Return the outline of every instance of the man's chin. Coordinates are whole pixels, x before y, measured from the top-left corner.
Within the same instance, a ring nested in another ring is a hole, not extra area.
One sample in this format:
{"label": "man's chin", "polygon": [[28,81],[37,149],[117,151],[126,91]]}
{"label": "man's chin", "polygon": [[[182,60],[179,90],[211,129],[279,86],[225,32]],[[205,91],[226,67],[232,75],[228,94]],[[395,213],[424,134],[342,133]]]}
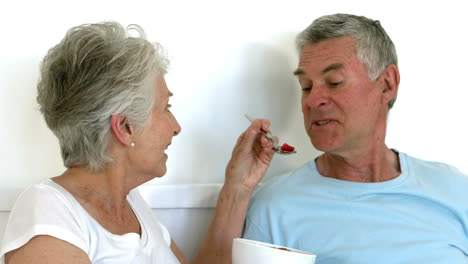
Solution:
{"label": "man's chin", "polygon": [[312,141],[312,144],[316,150],[326,153],[324,152],[331,152],[337,148],[336,144],[334,144],[330,142],[324,142],[316,141]]}

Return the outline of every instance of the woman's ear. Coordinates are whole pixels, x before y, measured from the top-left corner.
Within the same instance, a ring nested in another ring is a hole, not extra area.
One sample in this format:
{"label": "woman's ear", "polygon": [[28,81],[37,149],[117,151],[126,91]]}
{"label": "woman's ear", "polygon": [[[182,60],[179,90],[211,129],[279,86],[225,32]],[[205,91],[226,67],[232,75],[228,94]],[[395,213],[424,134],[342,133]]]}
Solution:
{"label": "woman's ear", "polygon": [[383,101],[382,103],[388,104],[389,102],[397,96],[397,94],[399,86],[400,78],[399,71],[396,65],[390,64],[392,65],[387,66],[387,67],[383,73],[382,76],[384,78],[384,82],[383,97],[382,96]]}
{"label": "woman's ear", "polygon": [[128,123],[128,119],[126,117],[119,115],[112,115],[111,118],[111,129],[113,134],[118,141],[122,144],[129,147],[132,145],[132,138],[134,135],[134,131],[132,126]]}

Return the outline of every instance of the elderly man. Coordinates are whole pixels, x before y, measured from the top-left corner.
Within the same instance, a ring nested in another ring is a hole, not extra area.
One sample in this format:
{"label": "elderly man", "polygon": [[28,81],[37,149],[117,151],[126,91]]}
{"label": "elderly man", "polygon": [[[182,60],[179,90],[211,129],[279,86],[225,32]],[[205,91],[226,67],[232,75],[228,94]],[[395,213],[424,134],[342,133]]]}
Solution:
{"label": "elderly man", "polygon": [[378,21],[347,14],[336,14],[318,18],[296,38],[301,58],[296,72],[302,89],[301,101],[305,128],[314,147],[325,153],[300,168],[274,178],[258,190],[252,201],[244,229],[244,237],[308,251],[317,254],[317,264],[340,263],[468,263],[468,178],[456,169],[445,164],[420,160],[385,145],[385,138],[388,114],[396,98],[400,79],[394,45]]}

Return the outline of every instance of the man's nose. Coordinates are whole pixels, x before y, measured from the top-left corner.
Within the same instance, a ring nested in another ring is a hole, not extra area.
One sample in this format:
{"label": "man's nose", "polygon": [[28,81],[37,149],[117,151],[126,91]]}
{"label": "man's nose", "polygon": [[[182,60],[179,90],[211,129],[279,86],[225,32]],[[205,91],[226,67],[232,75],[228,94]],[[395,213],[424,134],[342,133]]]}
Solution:
{"label": "man's nose", "polygon": [[310,107],[316,108],[327,105],[330,102],[329,95],[325,87],[321,86],[315,86],[307,95],[307,96],[306,100]]}

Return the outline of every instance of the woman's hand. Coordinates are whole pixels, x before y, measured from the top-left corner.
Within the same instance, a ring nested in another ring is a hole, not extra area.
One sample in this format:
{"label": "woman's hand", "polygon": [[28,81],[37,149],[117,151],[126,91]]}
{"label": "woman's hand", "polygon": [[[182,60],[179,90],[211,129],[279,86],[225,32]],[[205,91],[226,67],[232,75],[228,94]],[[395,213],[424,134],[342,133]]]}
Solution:
{"label": "woman's hand", "polygon": [[241,236],[244,223],[251,195],[266,172],[273,157],[272,143],[260,132],[269,130],[269,120],[254,120],[251,125],[239,138],[232,154],[232,157],[227,166],[225,183],[219,195],[214,217],[205,239],[199,249],[199,253],[192,263],[195,264],[230,264],[232,259],[231,252],[233,239]]}
{"label": "woman's hand", "polygon": [[250,195],[265,174],[269,166],[274,154],[272,148],[274,144],[262,134],[262,131],[269,131],[270,121],[263,119],[256,119],[251,125],[238,139],[233,151],[231,159],[228,164],[226,170],[226,174],[225,187],[232,188],[240,188],[245,191]]}

